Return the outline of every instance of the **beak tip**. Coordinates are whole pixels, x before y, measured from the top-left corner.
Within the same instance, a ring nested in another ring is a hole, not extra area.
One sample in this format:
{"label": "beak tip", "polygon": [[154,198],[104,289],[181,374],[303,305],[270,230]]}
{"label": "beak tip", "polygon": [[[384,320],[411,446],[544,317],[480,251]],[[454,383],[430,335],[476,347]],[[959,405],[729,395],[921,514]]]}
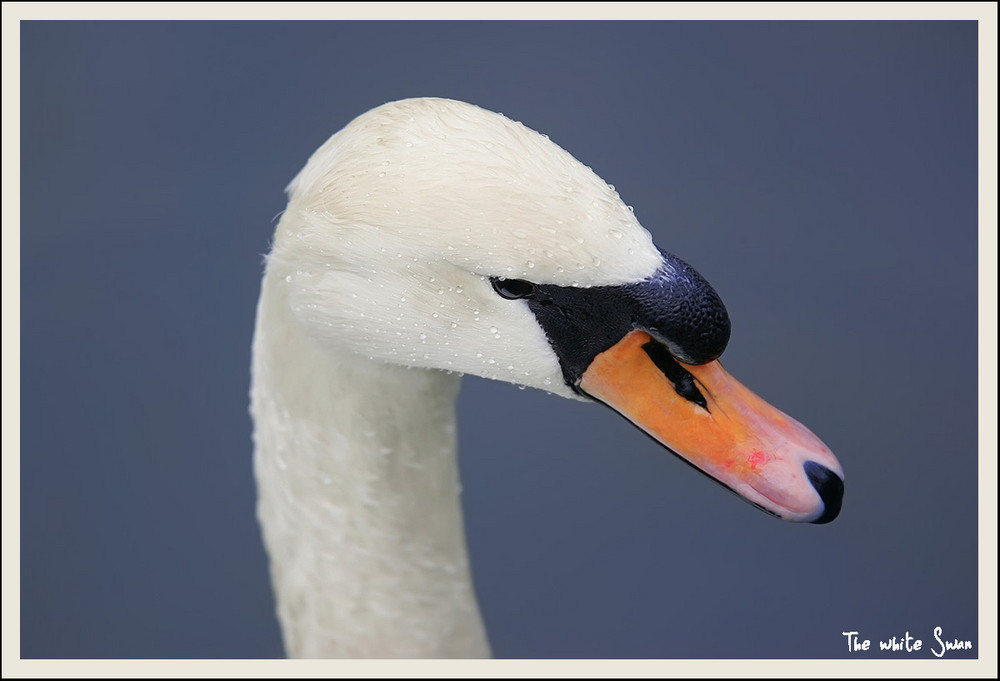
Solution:
{"label": "beak tip", "polygon": [[807,461],[804,465],[804,469],[811,483],[823,501],[824,509],[820,516],[811,522],[815,524],[825,524],[831,522],[838,517],[841,509],[844,490],[844,483],[841,477],[822,464],[811,461]]}

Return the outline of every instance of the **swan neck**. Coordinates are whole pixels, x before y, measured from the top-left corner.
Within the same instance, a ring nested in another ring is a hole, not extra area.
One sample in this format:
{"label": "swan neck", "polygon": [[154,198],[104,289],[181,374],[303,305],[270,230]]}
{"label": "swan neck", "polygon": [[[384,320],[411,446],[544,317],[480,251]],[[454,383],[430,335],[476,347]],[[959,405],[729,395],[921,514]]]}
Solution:
{"label": "swan neck", "polygon": [[258,514],[269,555],[279,617],[288,654],[297,657],[486,657],[490,653],[473,589],[462,522],[454,413],[459,377],[436,371],[405,368],[354,354],[308,336],[293,319],[278,276],[265,276],[255,332],[251,408],[255,423],[255,470],[259,491]]}

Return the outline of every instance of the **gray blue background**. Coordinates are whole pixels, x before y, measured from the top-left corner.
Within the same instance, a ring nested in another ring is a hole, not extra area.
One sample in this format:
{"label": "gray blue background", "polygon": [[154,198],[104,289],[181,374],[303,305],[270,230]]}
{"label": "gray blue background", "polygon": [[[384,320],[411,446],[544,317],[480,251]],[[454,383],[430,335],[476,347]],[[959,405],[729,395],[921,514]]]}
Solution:
{"label": "gray blue background", "polygon": [[355,116],[390,99],[432,95],[468,100],[544,132],[616,187],[660,246],[689,261],[711,281],[728,306],[735,330],[723,361],[743,383],[808,425],[837,452],[848,474],[843,514],[830,526],[800,526],[773,520],[697,474],[609,410],[478,379],[465,379],[459,406],[468,541],[482,610],[498,657],[848,657],[844,630],[876,641],[909,633],[926,641],[918,657],[930,657],[933,627],[977,645],[977,30],[975,23],[907,22],[377,23],[27,22],[21,28],[21,656],[26,657],[269,657],[283,655],[255,513],[248,400],[249,349],[262,262],[287,183],[319,144]]}

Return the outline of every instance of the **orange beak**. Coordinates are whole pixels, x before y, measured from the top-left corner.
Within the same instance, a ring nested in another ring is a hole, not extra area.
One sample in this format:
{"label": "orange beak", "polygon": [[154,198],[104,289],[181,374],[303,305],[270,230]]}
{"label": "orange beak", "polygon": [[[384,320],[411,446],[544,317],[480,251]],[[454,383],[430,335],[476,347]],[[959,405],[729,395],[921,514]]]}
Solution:
{"label": "orange beak", "polygon": [[[823,523],[834,519],[839,512],[843,488],[843,469],[832,452],[807,428],[760,398],[729,375],[717,360],[703,365],[673,365],[665,370],[659,364],[675,360],[652,359],[667,351],[642,330],[634,330],[612,347],[597,356],[584,373],[579,386],[587,394],[615,409],[666,447],[762,509],[786,520]],[[691,376],[696,390],[686,398],[668,375],[678,372]]]}

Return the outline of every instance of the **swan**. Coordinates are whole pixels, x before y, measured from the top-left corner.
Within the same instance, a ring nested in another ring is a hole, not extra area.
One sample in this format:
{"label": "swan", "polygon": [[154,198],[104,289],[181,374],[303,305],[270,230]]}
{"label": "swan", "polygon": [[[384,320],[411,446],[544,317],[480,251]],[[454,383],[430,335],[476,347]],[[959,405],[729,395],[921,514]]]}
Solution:
{"label": "swan", "polygon": [[287,188],[289,200],[275,231],[262,282],[253,343],[251,402],[258,509],[286,651],[291,657],[489,657],[490,647],[474,594],[464,535],[456,454],[455,399],[463,373],[501,380],[611,407],[670,450],[769,514],[792,521],[828,523],[840,511],[844,471],[830,450],[805,427],[760,399],[730,376],[717,360],[730,338],[729,318],[717,293],[689,264],[658,248],[614,189],[548,138],[500,114],[454,100],[421,98],[387,103],[356,118],[321,146]]}

